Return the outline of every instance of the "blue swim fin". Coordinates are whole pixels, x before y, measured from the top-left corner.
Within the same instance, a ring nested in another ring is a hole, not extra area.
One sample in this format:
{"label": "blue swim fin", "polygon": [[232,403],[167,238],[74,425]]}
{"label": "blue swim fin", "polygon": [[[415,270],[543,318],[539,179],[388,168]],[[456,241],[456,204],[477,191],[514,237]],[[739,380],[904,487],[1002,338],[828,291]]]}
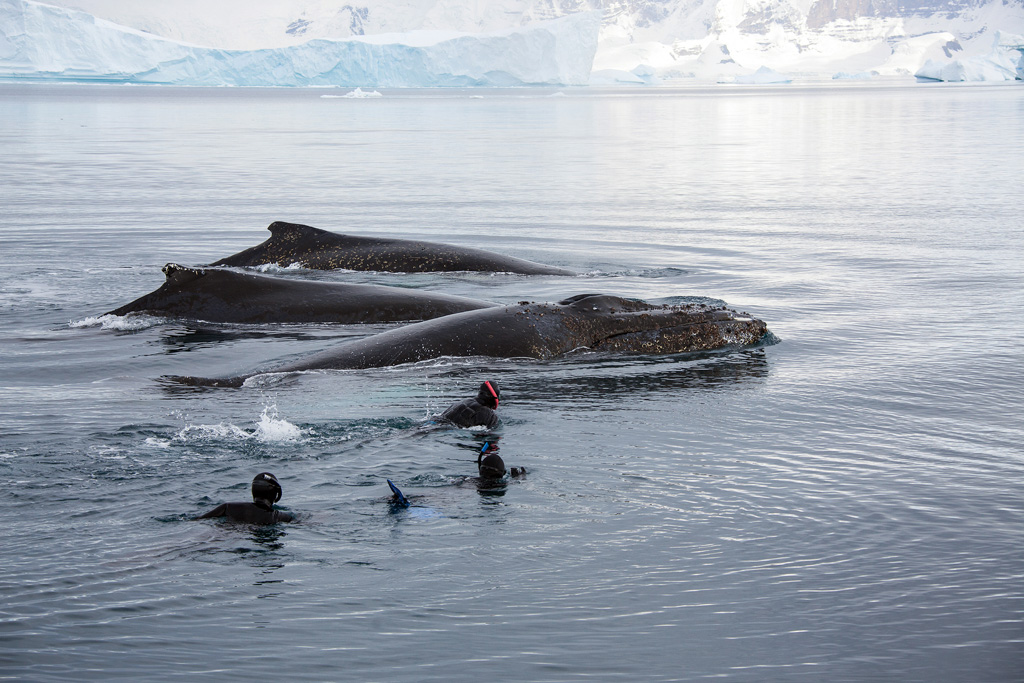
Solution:
{"label": "blue swim fin", "polygon": [[406,507],[410,505],[409,501],[393,482],[387,478],[387,482],[394,495],[394,502],[399,505]]}

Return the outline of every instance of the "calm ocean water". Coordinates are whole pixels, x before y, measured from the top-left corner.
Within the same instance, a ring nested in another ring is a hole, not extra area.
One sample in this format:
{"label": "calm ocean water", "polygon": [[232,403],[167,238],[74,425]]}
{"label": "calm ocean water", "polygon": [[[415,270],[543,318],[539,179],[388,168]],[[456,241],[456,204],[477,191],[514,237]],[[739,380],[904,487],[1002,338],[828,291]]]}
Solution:
{"label": "calm ocean water", "polygon": [[[0,567],[0,678],[37,681],[285,678],[358,681],[695,681],[1012,681],[1024,679],[1024,219],[1020,160],[1024,155],[1024,87],[865,84],[814,87],[624,90],[386,91],[377,99],[322,98],[323,91],[0,86],[0,512],[5,520]],[[164,263],[205,264],[262,241],[275,219],[355,233],[452,242],[577,269],[573,278],[475,274],[274,273],[283,276],[394,284],[508,302],[598,291],[662,302],[705,296],[764,319],[781,343],[763,348],[704,356],[562,360],[447,359],[398,368],[303,375],[236,390],[176,391],[157,380],[164,374],[228,375],[319,350],[388,326],[279,325],[250,327],[152,319],[130,323],[97,316],[160,286]],[[246,499],[249,480],[264,469],[276,473],[299,523],[261,530],[188,519],[222,501]],[[503,425],[494,433],[428,428],[429,415],[470,394],[483,378],[501,383]],[[474,451],[495,438],[507,464],[527,466],[529,475],[496,493],[472,481]],[[385,478],[394,479],[419,505],[404,511],[390,509]]]}

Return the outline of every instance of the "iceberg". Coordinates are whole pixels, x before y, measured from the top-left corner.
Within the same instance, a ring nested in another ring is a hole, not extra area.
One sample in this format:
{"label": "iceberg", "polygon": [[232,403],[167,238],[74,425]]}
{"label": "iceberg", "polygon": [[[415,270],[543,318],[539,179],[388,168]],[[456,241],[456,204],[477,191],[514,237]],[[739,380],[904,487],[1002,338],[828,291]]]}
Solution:
{"label": "iceberg", "polygon": [[352,37],[342,40],[317,39],[298,45],[270,49],[226,50],[171,40],[94,17],[87,13],[25,0],[0,0],[0,80],[32,80],[208,86],[303,86],[398,87],[587,85],[598,43],[601,20],[600,11],[583,12],[510,30],[479,34],[416,31],[412,33]]}
{"label": "iceberg", "polygon": [[837,72],[832,77],[833,80],[869,80],[879,75],[877,71],[869,71],[865,72],[858,72],[854,73],[846,72]]}
{"label": "iceberg", "polygon": [[992,50],[986,55],[957,59],[943,64],[930,59],[914,74],[918,79],[955,82],[974,81],[1003,81],[1024,80],[1024,36],[1008,34],[1001,32],[997,32]]}
{"label": "iceberg", "polygon": [[751,74],[738,75],[733,79],[733,83],[737,84],[758,85],[787,84],[792,82],[792,78],[779,73],[770,68],[762,65],[757,71]]}
{"label": "iceberg", "polygon": [[595,70],[590,75],[590,85],[606,86],[627,84],[628,85],[657,85],[661,83],[661,79],[657,75],[655,69],[647,65],[642,64],[629,71],[610,69]]}

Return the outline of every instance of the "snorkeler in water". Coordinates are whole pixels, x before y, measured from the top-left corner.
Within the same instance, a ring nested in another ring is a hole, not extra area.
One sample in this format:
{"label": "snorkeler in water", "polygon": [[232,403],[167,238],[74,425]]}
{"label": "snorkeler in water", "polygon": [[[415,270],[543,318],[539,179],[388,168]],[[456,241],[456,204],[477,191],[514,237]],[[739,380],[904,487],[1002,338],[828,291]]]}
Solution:
{"label": "snorkeler in water", "polygon": [[224,503],[195,519],[203,519],[225,517],[231,521],[252,524],[258,524],[267,525],[282,522],[290,522],[295,519],[291,514],[274,508],[274,504],[282,498],[282,487],[274,475],[270,473],[265,472],[257,475],[252,482],[251,489],[253,502],[236,502]]}
{"label": "snorkeler in water", "polygon": [[[497,491],[504,492],[506,475],[515,478],[524,476],[527,472],[526,467],[516,467],[506,468],[504,461],[496,452],[498,446],[490,442],[485,442],[479,452],[477,458],[479,477],[464,477],[456,484],[460,486],[474,482],[484,495],[492,495]],[[392,494],[390,501],[393,511],[414,507],[421,508],[419,516],[431,516],[437,514],[432,510],[413,504],[394,483],[390,478],[386,480]],[[429,515],[423,511],[429,510]]]}
{"label": "snorkeler in water", "polygon": [[503,459],[494,451],[498,450],[489,443],[485,443],[478,455],[477,462],[479,475],[482,480],[494,481],[502,479],[507,474],[512,477],[519,477],[526,474],[526,467],[516,467],[506,468]]}
{"label": "snorkeler in water", "polygon": [[454,404],[443,412],[437,422],[448,423],[464,428],[476,426],[483,426],[489,428],[496,426],[499,420],[497,413],[500,393],[497,383],[490,381],[485,381],[480,387],[478,394],[475,398],[468,398]]}

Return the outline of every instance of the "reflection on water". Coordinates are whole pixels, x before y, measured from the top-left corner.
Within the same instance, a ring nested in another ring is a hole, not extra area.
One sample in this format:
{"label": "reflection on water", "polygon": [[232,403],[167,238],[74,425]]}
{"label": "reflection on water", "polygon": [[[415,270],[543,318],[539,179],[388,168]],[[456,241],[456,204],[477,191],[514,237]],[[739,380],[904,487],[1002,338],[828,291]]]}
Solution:
{"label": "reflection on water", "polygon": [[[769,363],[763,349],[731,351],[727,355],[707,353],[678,356],[668,359],[652,359],[626,363],[613,361],[593,364],[583,372],[575,373],[569,378],[542,379],[525,387],[529,396],[544,399],[563,398],[567,400],[599,396],[605,397],[660,392],[683,391],[689,389],[715,390],[762,380],[769,375]],[[608,374],[595,374],[604,371]]]}
{"label": "reflection on water", "polygon": [[251,525],[250,530],[250,538],[256,546],[258,553],[273,553],[281,550],[284,546],[283,539],[287,534],[280,523],[273,525]]}
{"label": "reflection on water", "polygon": [[470,479],[474,484],[479,495],[484,498],[499,497],[505,496],[508,486],[506,478],[497,479],[491,478],[475,477]]}
{"label": "reflection on water", "polygon": [[[685,392],[694,390],[711,391],[754,385],[762,382],[769,376],[770,364],[764,348],[644,358],[628,357],[609,358],[605,356],[580,358],[510,368],[488,363],[485,370],[510,388],[510,400],[544,403],[592,403],[648,394]],[[469,381],[485,373],[471,366],[451,368],[442,375],[447,378]],[[514,375],[514,381],[503,379]]]}

